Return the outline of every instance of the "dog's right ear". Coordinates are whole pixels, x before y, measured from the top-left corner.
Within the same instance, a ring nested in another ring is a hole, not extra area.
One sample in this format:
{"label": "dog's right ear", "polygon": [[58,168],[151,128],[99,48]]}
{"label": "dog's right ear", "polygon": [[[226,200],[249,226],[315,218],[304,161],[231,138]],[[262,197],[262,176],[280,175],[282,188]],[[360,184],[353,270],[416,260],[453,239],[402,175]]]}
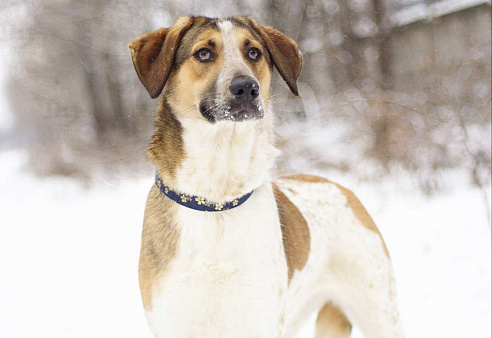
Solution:
{"label": "dog's right ear", "polygon": [[189,17],[180,17],[172,27],[168,28],[162,28],[152,32],[141,35],[128,45],[130,50],[134,67],[139,78],[142,83],[147,90],[151,98],[156,98],[160,95],[169,76],[171,71],[175,55],[181,39],[193,23],[193,19]]}

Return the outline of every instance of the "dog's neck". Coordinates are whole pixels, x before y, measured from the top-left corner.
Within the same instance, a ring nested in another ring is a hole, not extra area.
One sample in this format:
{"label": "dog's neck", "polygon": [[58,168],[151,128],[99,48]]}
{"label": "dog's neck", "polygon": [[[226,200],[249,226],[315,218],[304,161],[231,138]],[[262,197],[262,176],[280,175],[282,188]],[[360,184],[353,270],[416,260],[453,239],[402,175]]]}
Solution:
{"label": "dog's neck", "polygon": [[269,180],[269,172],[279,151],[274,147],[274,140],[272,128],[272,113],[269,108],[263,119],[256,121],[236,122],[224,121],[213,124],[201,118],[179,118],[164,101],[158,110],[157,127],[149,149],[149,159],[154,163],[160,176],[166,184],[176,191],[205,198],[213,202],[221,203],[235,199],[249,192]]}

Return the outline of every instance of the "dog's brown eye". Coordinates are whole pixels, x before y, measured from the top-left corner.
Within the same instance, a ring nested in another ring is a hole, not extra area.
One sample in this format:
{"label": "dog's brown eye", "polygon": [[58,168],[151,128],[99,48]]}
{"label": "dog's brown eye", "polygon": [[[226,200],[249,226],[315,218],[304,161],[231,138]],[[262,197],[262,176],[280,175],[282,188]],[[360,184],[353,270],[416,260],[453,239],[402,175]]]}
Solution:
{"label": "dog's brown eye", "polygon": [[255,48],[250,48],[248,52],[248,58],[253,61],[256,61],[261,57],[261,53],[259,49]]}
{"label": "dog's brown eye", "polygon": [[213,59],[213,54],[210,50],[206,48],[203,48],[199,50],[194,54],[197,59],[202,62],[206,62],[214,60]]}

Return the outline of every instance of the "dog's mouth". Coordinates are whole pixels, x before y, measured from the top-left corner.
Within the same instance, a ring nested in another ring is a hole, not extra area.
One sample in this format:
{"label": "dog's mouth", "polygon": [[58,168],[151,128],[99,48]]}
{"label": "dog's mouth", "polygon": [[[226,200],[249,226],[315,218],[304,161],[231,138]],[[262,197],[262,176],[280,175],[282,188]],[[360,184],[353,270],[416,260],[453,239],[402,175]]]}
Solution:
{"label": "dog's mouth", "polygon": [[246,121],[259,120],[264,117],[264,111],[261,103],[257,102],[246,103],[228,102],[220,104],[217,103],[213,100],[203,100],[199,106],[199,111],[209,122],[214,123],[220,121],[224,121],[241,122]]}

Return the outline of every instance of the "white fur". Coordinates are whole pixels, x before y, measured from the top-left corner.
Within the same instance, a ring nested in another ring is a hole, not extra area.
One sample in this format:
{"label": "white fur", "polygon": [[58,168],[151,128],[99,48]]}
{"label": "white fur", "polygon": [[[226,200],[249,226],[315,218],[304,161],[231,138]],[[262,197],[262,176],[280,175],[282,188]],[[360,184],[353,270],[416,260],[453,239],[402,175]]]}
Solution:
{"label": "white fur", "polygon": [[183,129],[184,148],[186,157],[177,173],[177,179],[176,190],[199,196],[206,196],[209,200],[219,203],[232,200],[252,190],[268,180],[268,171],[272,166],[278,151],[272,144],[271,136],[268,126],[271,122],[271,114],[267,113],[263,120],[253,121],[246,121],[238,123],[227,121],[222,121],[212,124],[206,121],[199,121],[192,119],[180,119]]}
{"label": "white fur", "polygon": [[245,204],[238,208],[220,213],[206,213],[181,207],[178,216],[180,227],[180,235],[179,254],[172,264],[168,275],[154,292],[152,311],[148,315],[149,321],[156,337],[280,337],[281,328],[280,319],[284,308],[283,303],[287,285],[286,277],[287,269],[282,245],[281,232],[272,191],[270,185],[263,185],[256,190]]}
{"label": "white fur", "polygon": [[225,97],[230,95],[228,88],[231,81],[234,77],[241,76],[248,76],[255,77],[252,71],[244,61],[238,42],[236,35],[236,27],[229,21],[220,21],[218,24],[222,36],[224,47],[224,55],[225,61],[220,73],[218,81],[218,88],[220,95]]}

